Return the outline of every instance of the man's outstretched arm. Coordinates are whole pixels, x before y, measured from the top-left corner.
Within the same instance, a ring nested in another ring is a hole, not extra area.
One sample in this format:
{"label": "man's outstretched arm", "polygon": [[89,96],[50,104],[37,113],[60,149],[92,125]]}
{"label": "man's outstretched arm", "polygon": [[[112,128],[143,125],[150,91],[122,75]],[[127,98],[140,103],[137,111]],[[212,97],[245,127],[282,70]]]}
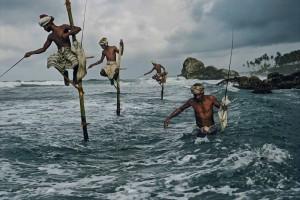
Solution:
{"label": "man's outstretched arm", "polygon": [[102,53],[101,59],[98,61],[90,65],[89,65],[88,69],[92,68],[92,67],[102,63],[105,57],[104,53]]}
{"label": "man's outstretched arm", "polygon": [[153,67],[150,71],[144,74],[144,76],[153,72],[155,68]]}
{"label": "man's outstretched arm", "polygon": [[25,53],[24,57],[29,57],[34,54],[39,54],[44,52],[48,49],[52,42],[52,41],[49,36],[48,37],[42,48],[38,49],[34,51],[30,51],[26,53]]}
{"label": "man's outstretched arm", "polygon": [[175,117],[181,113],[186,109],[190,107],[191,106],[190,101],[189,99],[187,102],[180,107],[176,109],[168,116],[166,118],[164,122],[164,128],[168,127],[169,124],[171,119]]}

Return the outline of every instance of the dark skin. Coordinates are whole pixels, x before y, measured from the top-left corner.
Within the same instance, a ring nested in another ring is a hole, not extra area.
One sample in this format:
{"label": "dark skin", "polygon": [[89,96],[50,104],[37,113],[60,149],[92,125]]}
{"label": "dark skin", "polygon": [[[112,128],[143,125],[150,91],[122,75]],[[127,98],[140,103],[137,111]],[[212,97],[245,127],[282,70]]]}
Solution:
{"label": "dark skin", "polygon": [[71,47],[71,44],[69,36],[74,35],[75,35],[81,31],[81,29],[80,27],[72,26],[65,24],[64,24],[60,26],[56,26],[52,21],[43,27],[45,31],[50,32],[51,32],[48,36],[46,41],[43,46],[43,47],[36,50],[25,53],[24,57],[29,57],[34,54],[39,54],[45,52],[50,46],[53,41],[56,45],[58,49],[61,49],[63,47]]}
{"label": "dark skin", "polygon": [[194,98],[189,99],[185,104],[178,108],[174,111],[165,119],[164,124],[164,128],[168,127],[170,120],[178,115],[191,106],[194,110],[196,123],[199,128],[204,127],[209,127],[213,125],[214,125],[213,112],[213,107],[220,108],[221,104],[217,101],[216,97],[211,95],[204,95],[204,90],[201,94],[195,95],[194,94]]}
{"label": "dark skin", "polygon": [[[153,68],[148,72],[144,74],[144,76],[151,73],[155,70],[157,72],[152,78],[156,80],[156,82],[157,80],[159,84],[163,84],[161,83],[165,82],[165,77],[166,79],[165,75],[168,73],[166,73],[166,69],[161,65],[160,64],[152,63],[153,64]],[[163,73],[162,71],[163,69]]]}
{"label": "dark skin", "polygon": [[[88,67],[89,69],[97,65],[102,63],[104,60],[105,57],[107,61],[116,61],[117,55],[116,57],[117,52],[118,54],[120,53],[118,48],[115,46],[101,45],[102,49],[103,47],[102,55],[99,61],[96,62],[92,64]],[[122,56],[123,54],[124,46],[123,41],[124,40],[120,40],[120,44],[122,48],[121,53]]]}
{"label": "dark skin", "polygon": [[154,63],[151,64],[153,64],[153,68],[148,72],[144,74],[144,76],[151,73],[155,70],[156,70],[157,74],[161,74],[162,72],[162,68],[164,71],[165,72],[166,71],[164,67],[162,65]]}

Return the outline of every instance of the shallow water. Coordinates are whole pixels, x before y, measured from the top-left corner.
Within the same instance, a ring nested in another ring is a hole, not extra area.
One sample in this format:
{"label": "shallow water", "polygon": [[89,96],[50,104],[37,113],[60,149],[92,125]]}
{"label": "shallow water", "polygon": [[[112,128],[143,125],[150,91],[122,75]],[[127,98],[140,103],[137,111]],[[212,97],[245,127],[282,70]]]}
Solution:
{"label": "shallow water", "polygon": [[[116,98],[114,88],[109,85],[108,81],[89,81],[84,83],[86,111],[90,141],[86,144],[82,140],[78,93],[70,87],[64,87],[62,81],[26,82],[0,82],[0,199],[53,199],[57,200],[64,199],[202,199],[297,199],[300,195],[300,138],[299,134],[300,102],[300,90],[276,90],[273,94],[257,95],[229,86],[229,96],[232,101],[229,108],[229,126],[224,132],[204,139],[196,139],[193,111],[189,109],[173,119],[168,129],[163,129],[163,120],[171,112],[191,97],[189,87],[197,81],[169,78],[165,90],[165,98],[161,102],[159,85],[150,79],[125,80],[121,82],[122,89],[121,104],[122,109],[120,118],[115,115]],[[216,95],[219,100],[224,93],[224,87],[215,86],[216,81],[203,81],[206,88],[206,93]]]}

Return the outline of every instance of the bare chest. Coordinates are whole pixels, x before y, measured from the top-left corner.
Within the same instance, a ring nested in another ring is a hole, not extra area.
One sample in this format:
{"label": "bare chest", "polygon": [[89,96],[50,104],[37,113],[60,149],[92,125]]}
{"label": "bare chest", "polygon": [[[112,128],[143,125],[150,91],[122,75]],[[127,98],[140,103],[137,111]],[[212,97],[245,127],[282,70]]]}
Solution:
{"label": "bare chest", "polygon": [[207,100],[204,100],[199,102],[195,101],[191,103],[191,104],[196,113],[203,114],[209,113],[212,112],[213,106],[212,102]]}

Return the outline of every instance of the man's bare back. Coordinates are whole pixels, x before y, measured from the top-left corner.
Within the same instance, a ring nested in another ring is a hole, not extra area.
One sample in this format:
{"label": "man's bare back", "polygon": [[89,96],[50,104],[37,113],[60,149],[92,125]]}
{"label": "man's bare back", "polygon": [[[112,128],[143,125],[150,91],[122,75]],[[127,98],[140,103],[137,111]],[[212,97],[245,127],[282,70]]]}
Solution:
{"label": "man's bare back", "polygon": [[[152,62],[153,66],[153,68],[148,72],[144,74],[144,76],[151,73],[155,70],[156,72],[157,73],[153,76],[151,77],[155,80],[160,84],[162,84],[166,82],[166,77],[167,73],[165,67],[162,66],[162,65]],[[163,73],[162,71],[163,69]]]}
{"label": "man's bare back", "polygon": [[163,68],[164,72],[166,72],[165,68],[161,65],[156,63],[151,63],[153,64],[153,68],[148,72],[143,75],[145,75],[149,74],[155,70],[157,74],[162,74],[162,70]]}

